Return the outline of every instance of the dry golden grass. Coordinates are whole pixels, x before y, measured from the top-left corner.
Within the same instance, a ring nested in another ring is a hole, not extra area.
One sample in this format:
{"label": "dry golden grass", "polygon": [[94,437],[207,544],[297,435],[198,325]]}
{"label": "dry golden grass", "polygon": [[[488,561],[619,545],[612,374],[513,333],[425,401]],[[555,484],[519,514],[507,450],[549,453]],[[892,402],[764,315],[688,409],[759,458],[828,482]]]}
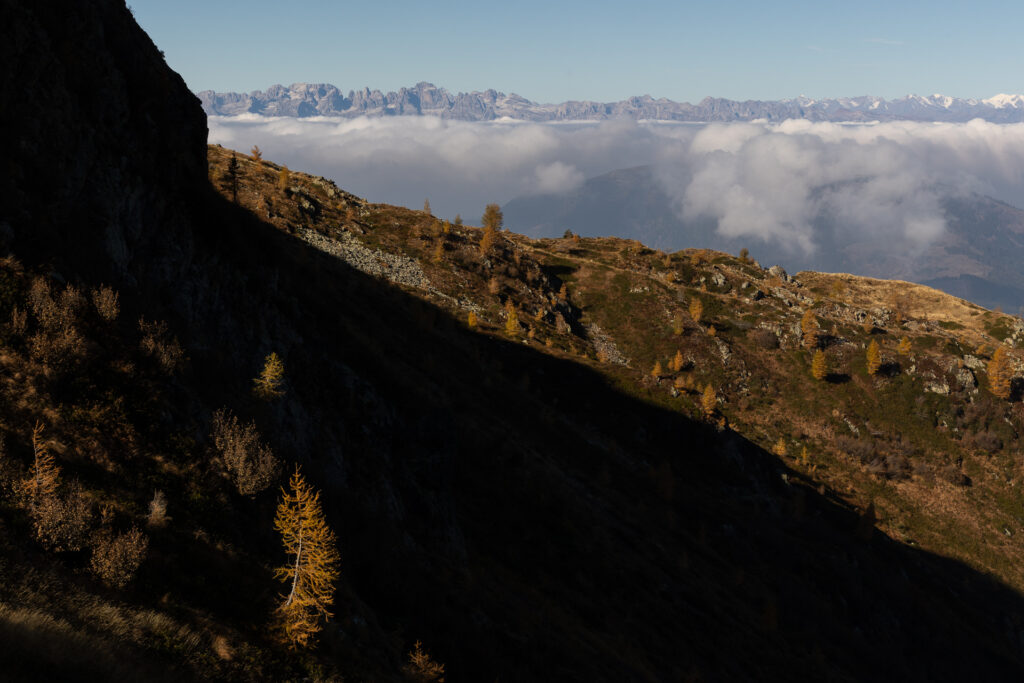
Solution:
{"label": "dry golden grass", "polygon": [[986,333],[985,325],[1001,319],[1013,320],[1013,316],[989,311],[975,304],[926,286],[899,280],[884,280],[842,273],[821,273],[805,271],[797,274],[796,278],[810,288],[823,288],[830,292],[839,290],[842,302],[854,307],[869,309],[879,307],[901,311],[907,320],[928,321],[934,323],[949,322],[961,325],[965,328],[957,331],[957,338],[965,338],[975,344],[991,341],[991,337]]}

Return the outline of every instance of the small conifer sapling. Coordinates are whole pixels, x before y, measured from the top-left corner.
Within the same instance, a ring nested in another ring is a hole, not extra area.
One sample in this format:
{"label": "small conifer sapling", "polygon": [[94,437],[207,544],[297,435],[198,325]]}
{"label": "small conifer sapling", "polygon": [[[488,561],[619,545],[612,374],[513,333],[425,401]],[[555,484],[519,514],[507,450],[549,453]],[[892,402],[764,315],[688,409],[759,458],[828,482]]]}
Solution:
{"label": "small conifer sapling", "polygon": [[703,305],[701,300],[697,297],[693,297],[689,305],[689,311],[691,319],[696,323],[700,324],[703,314]]}
{"label": "small conifer sapling", "polygon": [[987,367],[989,389],[993,395],[1004,400],[1010,398],[1012,389],[1012,374],[1005,347],[999,346],[993,353]]}
{"label": "small conifer sapling", "polygon": [[801,331],[803,340],[803,344],[806,349],[810,349],[815,348],[818,344],[818,338],[819,328],[816,316],[814,314],[812,309],[808,308],[801,320]]}
{"label": "small conifer sapling", "polygon": [[827,360],[824,351],[818,348],[815,353],[812,362],[811,371],[812,377],[816,380],[823,380],[828,374]]}
{"label": "small conifer sapling", "polygon": [[710,383],[704,389],[701,399],[701,405],[704,415],[709,418],[714,415],[717,408],[717,396],[715,390]]}
{"label": "small conifer sapling", "polygon": [[677,373],[681,371],[683,367],[685,362],[682,354],[680,350],[677,350],[672,362],[672,370]]}
{"label": "small conifer sapling", "polygon": [[506,320],[505,331],[510,336],[517,336],[520,331],[520,326],[518,314],[515,306],[510,299],[506,303]]}
{"label": "small conifer sapling", "polygon": [[254,392],[257,397],[263,400],[271,400],[284,394],[283,386],[284,370],[283,362],[276,352],[271,352],[265,359],[263,368],[259,376],[254,379]]}
{"label": "small conifer sapling", "polygon": [[880,368],[882,363],[879,346],[876,340],[872,340],[869,345],[866,354],[866,365],[868,374],[874,376]]}

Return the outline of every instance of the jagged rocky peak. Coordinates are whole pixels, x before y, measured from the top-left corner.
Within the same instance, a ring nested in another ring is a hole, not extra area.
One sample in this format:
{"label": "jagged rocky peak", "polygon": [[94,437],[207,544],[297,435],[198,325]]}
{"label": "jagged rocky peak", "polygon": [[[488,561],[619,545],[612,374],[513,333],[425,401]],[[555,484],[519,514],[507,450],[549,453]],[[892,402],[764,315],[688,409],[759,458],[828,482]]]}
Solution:
{"label": "jagged rocky peak", "polygon": [[936,121],[966,121],[976,118],[1002,123],[1024,121],[1024,95],[999,95],[983,100],[957,98],[936,94],[926,97],[911,95],[890,100],[873,96],[814,99],[803,96],[779,101],[738,101],[716,97],[705,97],[697,105],[644,95],[631,97],[617,102],[568,101],[557,104],[537,103],[514,93],[509,95],[492,89],[456,94],[428,82],[420,82],[413,86],[386,93],[368,88],[349,92],[346,98],[337,86],[296,84],[288,88],[278,85],[248,94],[202,91],[199,95],[207,114],[231,116],[247,112],[281,116],[429,115],[462,120],[488,120],[501,117],[528,120],[584,120],[618,118],[688,121],[741,121],[801,118],[819,121],[876,121],[899,120]]}

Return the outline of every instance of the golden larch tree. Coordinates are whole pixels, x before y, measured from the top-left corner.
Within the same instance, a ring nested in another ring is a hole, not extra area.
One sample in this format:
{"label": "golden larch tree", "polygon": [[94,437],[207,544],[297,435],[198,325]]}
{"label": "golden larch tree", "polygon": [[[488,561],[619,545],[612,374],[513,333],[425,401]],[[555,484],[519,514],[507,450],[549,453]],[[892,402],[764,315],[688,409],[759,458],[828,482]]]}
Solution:
{"label": "golden larch tree", "polygon": [[815,348],[818,344],[819,327],[817,319],[812,309],[808,308],[805,312],[801,320],[800,326],[802,335],[804,348],[809,349]]}
{"label": "golden larch tree", "polygon": [[822,349],[817,349],[814,355],[811,366],[811,373],[813,378],[820,381],[826,378],[828,374],[828,367],[826,355]]}
{"label": "golden larch tree", "polygon": [[691,299],[689,306],[689,310],[690,316],[694,322],[699,324],[703,315],[703,305],[701,300],[696,296]]}
{"label": "golden larch tree", "polygon": [[681,371],[685,363],[684,357],[679,349],[677,351],[672,361],[671,367],[673,371],[677,373]]}
{"label": "golden larch tree", "polygon": [[467,318],[467,326],[471,329],[476,328],[478,324],[478,318],[474,311],[469,311]]}
{"label": "golden larch tree", "polygon": [[506,313],[506,319],[505,330],[508,335],[513,336],[517,336],[520,332],[520,326],[518,313],[511,299],[507,299],[505,307]]}
{"label": "golden larch tree", "polygon": [[56,463],[43,436],[44,425],[38,421],[32,432],[33,461],[29,477],[21,482],[21,491],[33,511],[37,509],[43,501],[55,495],[60,481],[60,468]]}
{"label": "golden larch tree", "polygon": [[705,416],[710,418],[715,412],[717,408],[717,396],[715,390],[710,383],[704,389],[701,399],[701,406]]}
{"label": "golden larch tree", "polygon": [[258,145],[254,145],[251,150],[250,154],[254,161],[259,165],[262,163],[262,153]]}
{"label": "golden larch tree", "polygon": [[877,373],[881,366],[882,362],[879,346],[876,340],[872,340],[867,348],[866,357],[866,365],[868,374],[873,376]]}
{"label": "golden larch tree", "polygon": [[787,446],[784,439],[781,436],[777,441],[772,448],[772,453],[779,457],[783,457],[787,455],[788,451]]}
{"label": "golden larch tree", "polygon": [[482,255],[486,255],[493,247],[496,243],[498,234],[494,228],[488,227],[484,227],[479,244],[479,248]]}
{"label": "golden larch tree", "polygon": [[503,215],[498,204],[487,204],[482,219],[482,225],[485,230],[490,229],[496,232],[500,231],[503,226]]}
{"label": "golden larch tree", "polygon": [[899,355],[904,356],[909,354],[911,350],[911,343],[908,337],[904,335],[900,341],[897,348]]}
{"label": "golden larch tree", "polygon": [[259,376],[254,379],[254,395],[263,400],[271,400],[285,394],[283,389],[284,367],[282,361],[276,352],[271,352],[265,359],[263,368]]}
{"label": "golden larch tree", "polygon": [[293,649],[310,646],[312,637],[321,630],[321,621],[331,618],[330,608],[333,602],[334,585],[339,575],[340,558],[335,534],[327,525],[317,492],[308,485],[297,466],[289,484],[290,491],[282,490],[282,499],[277,509],[274,526],[279,533],[289,560],[287,564],[275,570],[275,578],[286,583],[288,590],[277,609],[276,629],[280,637]]}
{"label": "golden larch tree", "polygon": [[287,166],[282,166],[279,173],[278,182],[279,189],[283,192],[286,192],[291,183],[290,172]]}
{"label": "golden larch tree", "polygon": [[800,457],[800,461],[803,466],[809,466],[809,454],[806,446],[803,446],[801,452]]}
{"label": "golden larch tree", "polygon": [[1012,386],[1012,374],[1009,361],[1006,355],[1006,348],[1000,345],[993,353],[987,366],[988,382],[989,388],[992,394],[1001,399],[1009,399],[1011,394]]}
{"label": "golden larch tree", "polygon": [[663,369],[660,361],[656,361],[651,371],[651,376],[655,378],[659,378],[663,373]]}
{"label": "golden larch tree", "polygon": [[673,325],[673,331],[674,335],[679,336],[683,335],[684,329],[684,324],[683,315],[681,312],[677,312],[674,318]]}

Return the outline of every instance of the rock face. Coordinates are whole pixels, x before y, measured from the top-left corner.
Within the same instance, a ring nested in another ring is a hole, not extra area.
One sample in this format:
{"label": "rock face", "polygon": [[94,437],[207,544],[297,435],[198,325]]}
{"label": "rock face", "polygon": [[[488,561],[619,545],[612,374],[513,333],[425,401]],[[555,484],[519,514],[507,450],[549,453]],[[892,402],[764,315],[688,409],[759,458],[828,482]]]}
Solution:
{"label": "rock face", "polygon": [[73,258],[76,269],[92,271],[90,275],[113,282],[150,278],[151,256],[166,264],[168,254],[177,254],[179,264],[186,260],[191,240],[171,226],[180,222],[186,208],[167,199],[198,188],[206,179],[206,119],[198,103],[179,76],[170,70],[148,36],[139,28],[123,2],[117,0],[25,2],[0,0],[0,25],[5,26],[5,39],[0,42],[0,88],[18,97],[0,97],[0,129],[15,138],[5,145],[4,168],[0,176],[0,223],[20,255],[46,258],[59,272]]}
{"label": "rock face", "polygon": [[1024,101],[1019,98],[979,100],[933,96],[929,97],[909,96],[888,101],[878,97],[864,97],[812,100],[805,98],[777,101],[738,101],[708,97],[695,105],[646,95],[616,102],[570,101],[554,104],[536,103],[518,95],[489,90],[454,94],[425,81],[414,86],[387,93],[366,88],[344,92],[335,85],[298,83],[289,86],[275,85],[265,90],[248,93],[219,93],[209,90],[198,93],[207,114],[230,115],[253,113],[271,116],[293,116],[430,115],[453,119],[478,121],[506,117],[515,119],[541,121],[596,120],[619,118],[699,122],[804,119],[819,121],[886,121],[890,120],[963,121],[979,118],[995,122],[1024,122]]}

